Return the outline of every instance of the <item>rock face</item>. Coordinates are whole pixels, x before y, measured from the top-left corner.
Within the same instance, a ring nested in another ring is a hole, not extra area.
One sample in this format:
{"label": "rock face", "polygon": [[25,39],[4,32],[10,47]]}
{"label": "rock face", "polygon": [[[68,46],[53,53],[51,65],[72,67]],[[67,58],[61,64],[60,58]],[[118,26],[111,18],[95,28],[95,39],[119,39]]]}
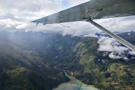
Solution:
{"label": "rock face", "polygon": [[[135,87],[135,66],[134,68],[135,62],[135,56],[133,55],[127,54],[128,60],[125,60],[121,58],[119,59],[111,59],[108,55],[112,52],[104,52],[98,51],[99,44],[96,42],[98,42],[98,38],[92,37],[73,37],[69,35],[65,36],[60,35],[62,34],[54,33],[31,32],[2,32],[1,30],[0,35],[0,89],[3,90],[51,90],[60,84],[60,83],[68,81],[68,80],[64,75],[63,70],[66,70],[67,72],[83,82],[87,84],[93,85],[102,90],[117,89],[133,90]],[[134,31],[129,33],[124,33],[119,35],[123,37],[124,37],[132,43],[135,44],[135,35]]]}

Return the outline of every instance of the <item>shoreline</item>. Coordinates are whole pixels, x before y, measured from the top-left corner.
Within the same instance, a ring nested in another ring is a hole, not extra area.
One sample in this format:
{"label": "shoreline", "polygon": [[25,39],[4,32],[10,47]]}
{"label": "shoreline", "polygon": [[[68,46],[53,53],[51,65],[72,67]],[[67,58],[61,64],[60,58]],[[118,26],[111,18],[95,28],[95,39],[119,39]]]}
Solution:
{"label": "shoreline", "polygon": [[[98,89],[92,85],[88,85],[84,83],[79,80],[78,80],[75,78],[69,75],[64,71],[65,76],[71,80],[68,82],[63,83],[58,86],[59,87],[52,89],[55,90],[66,90],[65,88],[68,88],[66,89],[68,90],[70,88],[71,88],[74,90],[79,90],[79,89],[83,90],[83,88],[87,88],[87,90],[98,90],[100,89]],[[75,88],[77,88],[77,89],[73,89]],[[64,89],[62,89],[62,88],[63,88]],[[88,88],[89,88],[90,89],[88,89]]]}

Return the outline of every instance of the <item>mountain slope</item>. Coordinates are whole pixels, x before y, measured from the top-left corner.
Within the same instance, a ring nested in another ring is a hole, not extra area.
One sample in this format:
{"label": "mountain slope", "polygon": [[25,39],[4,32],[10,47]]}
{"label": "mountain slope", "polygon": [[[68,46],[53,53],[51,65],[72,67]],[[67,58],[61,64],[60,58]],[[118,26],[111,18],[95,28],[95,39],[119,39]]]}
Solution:
{"label": "mountain slope", "polygon": [[[60,83],[68,80],[61,71],[55,70],[47,64],[48,63],[44,61],[44,58],[40,57],[35,51],[30,48],[25,48],[25,46],[20,46],[23,45],[18,42],[14,42],[10,37],[11,33],[6,32],[2,32],[0,36],[0,74],[0,89],[3,90],[52,90],[52,88],[54,88]],[[24,45],[29,45],[28,43],[24,43]],[[18,38],[21,38],[21,36],[18,36]],[[4,36],[7,35],[7,37]],[[14,39],[15,41],[17,40],[15,39]],[[21,40],[20,42],[22,43]]]}
{"label": "mountain slope", "polygon": [[[117,59],[113,59],[109,57],[109,56],[111,52],[99,51],[98,50],[99,46],[98,42],[98,38],[92,37],[73,37],[69,35],[64,36],[60,34],[56,33],[29,32],[1,32],[0,35],[0,82],[0,89],[5,90],[51,90],[59,84],[69,80],[64,76],[63,71],[65,70],[66,72],[87,84],[94,85],[102,90],[133,90],[135,87],[135,66],[134,68],[135,62],[135,56],[128,53],[126,55],[129,59],[130,60],[126,60],[122,58]],[[135,43],[134,37],[135,33],[131,31],[132,36],[131,36],[127,33],[119,34],[123,37],[126,37],[126,39],[133,43]]]}

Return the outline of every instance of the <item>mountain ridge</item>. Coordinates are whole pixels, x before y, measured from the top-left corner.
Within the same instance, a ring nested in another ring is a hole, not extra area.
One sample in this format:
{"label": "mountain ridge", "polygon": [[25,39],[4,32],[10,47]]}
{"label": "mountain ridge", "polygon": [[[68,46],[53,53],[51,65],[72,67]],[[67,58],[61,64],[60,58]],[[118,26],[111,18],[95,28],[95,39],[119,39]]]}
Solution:
{"label": "mountain ridge", "polygon": [[[133,57],[135,57],[134,55],[127,54],[127,57],[130,59],[127,61],[121,58],[122,59],[112,59],[108,56],[111,52],[99,51],[98,50],[99,46],[97,37],[74,37],[70,35],[66,35],[64,36],[58,33],[26,32],[1,32],[0,35],[0,41],[1,39],[0,46],[0,76],[3,78],[0,78],[1,82],[0,84],[0,88],[3,90],[39,90],[51,90],[60,84],[60,83],[68,81],[68,78],[66,78],[62,70],[66,70],[67,72],[83,82],[87,84],[93,85],[102,90],[115,89],[123,89],[123,88],[131,90],[135,88],[134,85],[135,84],[133,81],[135,78],[134,70],[134,66],[135,62]],[[131,43],[135,44],[135,39],[134,41],[135,33],[135,32],[129,32],[133,35],[131,37],[129,34],[128,33],[124,33],[119,35],[130,41]],[[127,36],[129,37],[124,37]],[[129,82],[124,82],[127,81]]]}

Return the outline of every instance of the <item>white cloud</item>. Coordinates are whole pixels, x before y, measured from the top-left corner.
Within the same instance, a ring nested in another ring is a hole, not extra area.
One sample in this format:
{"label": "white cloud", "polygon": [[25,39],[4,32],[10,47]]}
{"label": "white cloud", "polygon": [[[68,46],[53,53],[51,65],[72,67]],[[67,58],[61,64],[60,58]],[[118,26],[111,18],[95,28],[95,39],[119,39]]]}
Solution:
{"label": "white cloud", "polygon": [[109,54],[109,57],[113,59],[121,59],[121,57],[117,55],[116,56],[113,52]]}
{"label": "white cloud", "polygon": [[[30,30],[30,28],[31,27],[31,31],[32,29],[34,31],[35,25],[33,29],[30,24],[27,22],[29,22],[33,20],[37,19],[41,17],[46,16],[53,13],[60,11],[62,8],[62,3],[64,6],[67,1],[68,5],[67,8],[75,5],[89,1],[90,0],[0,0],[0,19],[1,21],[5,19],[5,22],[7,19],[10,20],[10,21],[6,23],[4,23],[1,25],[5,27],[9,26],[9,31],[11,26],[12,27],[21,30],[19,29],[25,26],[25,30],[28,29]],[[81,35],[90,36],[88,35],[93,35],[93,33],[100,32],[102,32],[90,24],[85,22],[76,22],[74,23],[67,23],[60,25],[47,25],[43,30],[47,29],[47,30],[51,29],[55,30],[56,26],[57,28],[57,30],[62,30],[64,29],[66,31],[61,31],[65,34]],[[117,18],[108,19],[98,20],[95,21],[112,31],[118,31],[122,32],[131,31],[135,31],[134,29],[135,20],[135,16],[131,17]],[[70,26],[70,28],[61,27],[63,26],[61,25],[65,26]],[[17,25],[13,25],[13,22],[14,23]],[[13,21],[12,25],[11,23],[11,21],[12,23]],[[16,23],[15,22],[19,22],[17,23]],[[29,26],[28,25],[29,25],[31,26],[30,27]],[[10,22],[10,24],[8,23]],[[40,29],[39,31],[41,31]],[[3,25],[4,24],[6,25]],[[20,25],[21,24],[23,25]]]}
{"label": "white cloud", "polygon": [[1,19],[3,17],[4,19],[4,17],[6,18],[9,14],[9,18],[12,14],[12,16],[17,17],[22,19],[26,19],[31,20],[34,18],[32,17],[37,18],[42,17],[58,11],[60,10],[59,0],[55,0],[55,2],[51,0],[0,0],[0,13],[3,13],[0,15]]}
{"label": "white cloud", "polygon": [[[37,26],[36,24],[30,23],[32,20],[40,18],[59,11],[63,9],[62,7],[62,3],[64,4],[63,2],[68,3],[68,7],[67,5],[66,8],[74,6],[81,3],[89,1],[90,0],[0,0],[0,29],[10,31],[22,30],[27,31],[36,31],[36,32],[40,31],[44,31],[49,32],[47,31],[55,32],[59,32],[63,34],[63,35],[70,34],[74,36],[81,36],[79,35],[88,36],[95,36],[95,33],[98,33],[103,32],[90,24],[91,23],[85,22],[76,22],[60,24],[48,25],[43,26],[45,25],[40,24]],[[135,16],[131,16],[129,17],[114,18],[106,19],[96,20],[96,22],[113,32],[124,32],[135,31]],[[120,57],[127,58],[123,56],[124,51],[125,52],[128,51],[129,53],[134,55],[134,52],[129,51],[127,48],[122,46],[117,42],[114,39],[110,38],[101,37],[98,42],[100,45],[99,50],[102,51],[107,51],[111,52],[109,56],[112,58],[122,58]]]}
{"label": "white cloud", "polygon": [[120,43],[119,43],[115,40],[113,38],[105,37],[100,37],[98,41],[99,45],[100,43],[99,50],[99,51],[103,51],[116,52],[120,54],[121,54],[128,50],[128,48],[121,46]]}
{"label": "white cloud", "polygon": [[127,54],[134,55],[135,55],[135,52],[131,51],[127,48],[123,46],[115,40],[112,38],[102,36],[101,38],[100,36],[98,42],[99,46],[98,50],[101,51],[110,52],[109,57],[113,59],[121,59],[128,60],[127,55]]}
{"label": "white cloud", "polygon": [[97,20],[97,22],[105,27],[110,30],[114,32],[124,32],[135,31],[135,26],[134,28],[135,22],[135,16],[129,16],[125,17],[113,18],[105,19]]}
{"label": "white cloud", "polygon": [[13,26],[19,24],[23,24],[18,21],[10,19],[0,19],[0,24],[3,25],[7,25],[7,27]]}
{"label": "white cloud", "polygon": [[76,4],[78,4],[89,0],[69,0],[71,1],[65,0],[66,1],[60,0],[0,0],[0,13],[1,13],[0,17],[6,16],[9,15],[14,15],[12,16],[19,17],[25,19],[27,17],[31,18],[32,17],[38,18],[41,17],[46,16],[48,15],[59,11],[62,10],[62,6],[61,8],[62,3],[65,4],[62,2],[69,2],[69,6],[68,4],[67,8]]}
{"label": "white cloud", "polygon": [[135,52],[133,51],[128,52],[132,55],[135,55]]}

